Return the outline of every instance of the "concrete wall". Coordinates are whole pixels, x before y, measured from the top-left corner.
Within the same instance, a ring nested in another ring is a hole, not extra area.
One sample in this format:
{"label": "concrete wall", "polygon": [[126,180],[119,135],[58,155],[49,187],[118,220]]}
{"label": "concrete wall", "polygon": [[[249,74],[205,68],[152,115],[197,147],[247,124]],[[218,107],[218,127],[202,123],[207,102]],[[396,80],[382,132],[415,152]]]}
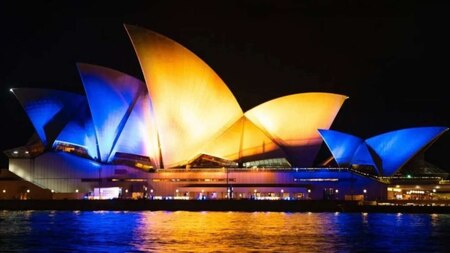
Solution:
{"label": "concrete wall", "polygon": [[103,184],[108,185],[108,179],[122,179],[147,178],[147,173],[130,167],[119,165],[108,165],[100,164],[94,161],[75,156],[71,154],[60,152],[49,152],[32,159],[9,159],[9,170],[20,177],[37,185],[45,189],[48,189],[58,193],[75,193],[78,189],[78,192],[83,193],[91,192],[93,188]]}

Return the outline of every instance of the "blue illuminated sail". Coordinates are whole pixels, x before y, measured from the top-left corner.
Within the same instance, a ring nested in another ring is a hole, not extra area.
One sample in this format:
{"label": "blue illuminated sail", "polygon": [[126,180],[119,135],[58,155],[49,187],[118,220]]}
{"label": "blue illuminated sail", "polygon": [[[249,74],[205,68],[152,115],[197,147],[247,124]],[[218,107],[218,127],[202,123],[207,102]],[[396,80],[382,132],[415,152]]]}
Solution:
{"label": "blue illuminated sail", "polygon": [[14,89],[13,92],[23,107],[43,144],[50,147],[59,133],[70,119],[79,106],[83,99],[83,96],[73,93],[61,91],[45,89],[24,88]]}
{"label": "blue illuminated sail", "polygon": [[102,162],[107,162],[118,138],[122,130],[141,91],[146,86],[140,80],[115,70],[99,66],[87,64],[78,64],[79,71],[85,90],[91,113],[96,133],[99,151],[99,157]]}
{"label": "blue illuminated sail", "polygon": [[414,128],[403,129],[389,132],[367,139],[366,142],[376,153],[381,159],[381,166],[379,169],[383,176],[392,176],[408,161],[420,151],[446,131],[449,129],[445,127],[418,127]]}
{"label": "blue illuminated sail", "polygon": [[364,165],[371,165],[377,169],[378,169],[371,154],[367,145],[365,142],[362,142],[356,150],[351,161],[351,164]]}
{"label": "blue illuminated sail", "polygon": [[157,139],[157,132],[152,109],[150,98],[146,92],[142,92],[138,100],[132,110],[119,137],[110,157],[110,162],[116,152],[140,155],[151,158],[154,166],[159,167],[160,166],[159,155],[159,149]]}
{"label": "blue illuminated sail", "polygon": [[346,166],[351,165],[355,154],[357,150],[361,150],[358,154],[361,158],[364,154],[360,153],[365,149],[359,146],[364,146],[364,140],[358,137],[338,131],[332,130],[319,129],[318,130],[324,141],[327,146],[331,152],[335,160],[339,166]]}
{"label": "blue illuminated sail", "polygon": [[82,103],[80,104],[78,112],[74,115],[72,119],[68,122],[56,139],[55,144],[60,143],[60,142],[83,147],[87,151],[89,156],[94,159],[98,159],[97,140],[94,127],[86,98],[84,98]]}
{"label": "blue illuminated sail", "polygon": [[[332,130],[324,130],[320,129],[319,132],[327,145],[339,166],[350,165],[372,165],[378,172],[381,176],[392,176],[408,161],[414,157],[417,153],[427,147],[432,141],[437,139],[443,133],[449,129],[445,127],[418,127],[398,130],[375,136],[364,141],[360,138],[344,133]],[[377,164],[375,161],[379,161]]]}

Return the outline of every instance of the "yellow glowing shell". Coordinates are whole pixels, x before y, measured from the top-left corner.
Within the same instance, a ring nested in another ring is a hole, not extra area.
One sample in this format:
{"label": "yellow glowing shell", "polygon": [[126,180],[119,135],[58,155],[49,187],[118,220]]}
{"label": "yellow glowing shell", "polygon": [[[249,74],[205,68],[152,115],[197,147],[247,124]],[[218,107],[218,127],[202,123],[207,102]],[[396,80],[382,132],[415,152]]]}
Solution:
{"label": "yellow glowing shell", "polygon": [[348,97],[342,95],[327,93],[312,92],[310,93],[302,93],[286,96],[271,100],[255,107],[245,113],[245,116],[271,136],[274,141],[279,144],[285,146],[293,146],[312,145],[322,143],[322,139],[319,134],[318,129],[329,129],[334,119],[341,107],[343,103]]}
{"label": "yellow glowing shell", "polygon": [[203,149],[203,153],[231,160],[244,162],[252,159],[257,160],[266,159],[276,157],[284,157],[285,155],[278,145],[271,140],[267,134],[266,134],[259,128],[244,116],[210,143]]}
{"label": "yellow glowing shell", "polygon": [[157,126],[164,167],[170,167],[184,163],[201,152],[201,147],[226,129],[243,115],[242,110],[231,92],[226,85],[212,69],[193,53],[176,42],[159,34],[139,27],[126,25],[126,29],[133,44],[143,72],[152,103]]}

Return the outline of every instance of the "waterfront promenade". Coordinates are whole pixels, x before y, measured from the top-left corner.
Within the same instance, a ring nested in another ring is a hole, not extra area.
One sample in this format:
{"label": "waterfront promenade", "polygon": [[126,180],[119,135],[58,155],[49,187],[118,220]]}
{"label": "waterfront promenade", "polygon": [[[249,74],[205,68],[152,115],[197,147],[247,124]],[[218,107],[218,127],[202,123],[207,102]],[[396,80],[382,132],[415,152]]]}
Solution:
{"label": "waterfront promenade", "polygon": [[99,210],[122,211],[231,211],[256,212],[258,211],[267,212],[367,212],[394,213],[450,213],[450,202],[446,201],[435,202],[435,203],[421,201],[419,202],[382,202],[384,203],[331,200],[312,200],[290,201],[250,200],[144,200],[116,199],[114,200],[0,200],[0,210],[66,210],[95,211]]}

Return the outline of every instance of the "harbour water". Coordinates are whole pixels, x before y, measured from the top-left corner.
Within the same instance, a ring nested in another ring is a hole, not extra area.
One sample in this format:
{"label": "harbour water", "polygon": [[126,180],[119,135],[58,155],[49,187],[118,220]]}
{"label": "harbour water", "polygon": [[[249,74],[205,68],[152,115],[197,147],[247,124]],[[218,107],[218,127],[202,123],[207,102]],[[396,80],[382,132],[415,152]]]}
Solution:
{"label": "harbour water", "polygon": [[177,252],[447,252],[450,247],[450,214],[337,213],[327,212],[320,213],[298,212],[294,213],[280,212],[233,212],[141,211],[0,211],[0,252]]}

